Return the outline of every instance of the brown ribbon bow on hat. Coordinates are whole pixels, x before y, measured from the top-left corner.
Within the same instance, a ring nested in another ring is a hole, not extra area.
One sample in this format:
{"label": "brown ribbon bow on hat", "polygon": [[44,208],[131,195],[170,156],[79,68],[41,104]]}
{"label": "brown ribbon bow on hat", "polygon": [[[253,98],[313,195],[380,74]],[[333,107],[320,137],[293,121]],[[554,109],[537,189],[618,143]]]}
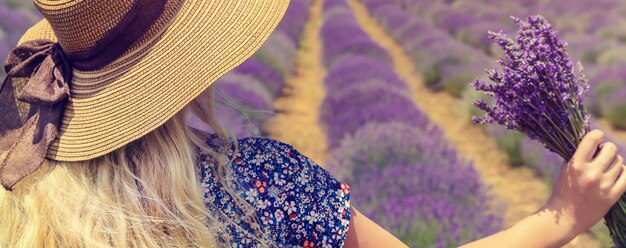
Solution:
{"label": "brown ribbon bow on hat", "polygon": [[[5,68],[8,74],[4,85],[0,85],[0,96],[10,95],[12,89],[5,84],[14,78],[29,78],[21,93],[15,100],[30,104],[30,109],[26,120],[13,123],[21,117],[9,116],[9,120],[0,123],[0,152],[8,151],[6,158],[0,162],[0,182],[5,189],[11,190],[16,183],[40,167],[46,157],[49,147],[57,137],[64,111],[70,95],[70,85],[72,78],[72,69],[91,71],[99,69],[115,60],[128,48],[135,42],[139,40],[164,11],[168,0],[126,0],[125,3],[131,3],[130,8],[121,16],[116,25],[105,32],[103,37],[91,44],[87,50],[68,52],[63,50],[60,44],[49,40],[35,40],[24,43],[12,50],[6,63]],[[11,112],[14,104],[12,95],[6,99],[0,98],[0,116]]]}
{"label": "brown ribbon bow on hat", "polygon": [[[72,74],[72,66],[65,56],[59,44],[49,40],[34,40],[25,43],[12,50],[6,62],[5,69],[8,74],[6,81],[11,78],[28,77],[29,79],[17,99],[30,104],[31,108],[27,120],[17,129],[11,132],[17,132],[17,139],[11,138],[7,135],[0,137],[0,147],[9,147],[6,157],[0,164],[0,182],[5,189],[11,190],[16,183],[41,166],[46,156],[49,146],[56,139],[65,107],[70,94],[70,85]],[[5,86],[6,80],[0,89]]]}

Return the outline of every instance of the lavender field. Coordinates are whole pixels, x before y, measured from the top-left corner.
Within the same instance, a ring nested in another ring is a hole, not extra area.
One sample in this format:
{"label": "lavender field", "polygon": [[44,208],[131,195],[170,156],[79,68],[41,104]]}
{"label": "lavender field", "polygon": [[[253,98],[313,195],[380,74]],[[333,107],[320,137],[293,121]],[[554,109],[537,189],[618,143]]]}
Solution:
{"label": "lavender field", "polygon": [[[291,144],[350,186],[352,205],[412,247],[455,247],[506,228],[539,208],[548,198],[555,177],[564,160],[535,141],[499,126],[472,125],[471,116],[481,114],[472,104],[474,99],[487,99],[471,87],[469,82],[486,78],[485,68],[496,66],[496,60],[503,52],[487,38],[487,30],[502,31],[514,37],[517,28],[510,16],[542,15],[552,22],[563,40],[567,41],[570,55],[582,63],[591,87],[586,103],[592,116],[592,127],[604,130],[610,138],[620,144],[626,141],[626,1],[604,0],[561,1],[557,0],[522,0],[508,1],[486,0],[292,0],[283,21],[264,45],[254,56],[220,79],[214,86],[218,120],[237,137],[266,136]],[[5,58],[25,30],[41,18],[28,0],[0,0],[0,57]],[[613,247],[606,226],[599,224],[576,238],[566,247]],[[205,128],[198,120],[191,118],[188,125]]]}

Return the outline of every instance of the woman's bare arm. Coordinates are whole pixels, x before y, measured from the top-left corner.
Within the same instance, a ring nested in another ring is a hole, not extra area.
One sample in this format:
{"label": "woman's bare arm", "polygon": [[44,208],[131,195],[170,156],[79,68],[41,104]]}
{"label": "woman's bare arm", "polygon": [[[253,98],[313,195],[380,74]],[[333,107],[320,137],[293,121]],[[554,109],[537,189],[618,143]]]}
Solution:
{"label": "woman's bare arm", "polygon": [[[465,248],[478,247],[502,247],[503,243],[510,247],[560,247],[564,245],[580,233],[585,231],[600,220],[617,201],[626,189],[626,173],[622,173],[624,169],[623,158],[617,154],[617,147],[611,142],[604,143],[604,135],[601,131],[595,130],[585,136],[579,145],[572,159],[561,170],[550,199],[544,208],[519,222],[509,229],[481,240],[476,241],[465,246]],[[595,155],[597,146],[601,146],[601,150]]]}
{"label": "woman's bare arm", "polygon": [[381,227],[353,208],[351,208],[351,218],[345,244],[344,247],[348,248],[387,247],[408,247],[397,238]]}
{"label": "woman's bare arm", "polygon": [[480,248],[501,247],[505,244],[506,247],[514,248],[518,247],[523,248],[530,247],[534,248],[545,247],[560,247],[566,244],[579,233],[573,228],[573,224],[562,218],[556,211],[548,209],[543,209],[538,212],[520,221],[510,228],[490,236],[468,244],[461,247],[464,248]]}
{"label": "woman's bare arm", "polygon": [[[542,248],[547,247],[562,247],[577,235],[599,221],[626,190],[626,173],[621,173],[624,169],[623,158],[617,154],[617,148],[612,142],[604,143],[604,133],[594,130],[584,137],[571,161],[563,167],[548,203],[536,213],[520,221],[508,229],[477,241],[464,245],[463,248],[518,247]],[[345,247],[407,247],[401,241],[353,208],[350,225],[346,240]],[[602,150],[594,157],[596,149],[602,143]]]}

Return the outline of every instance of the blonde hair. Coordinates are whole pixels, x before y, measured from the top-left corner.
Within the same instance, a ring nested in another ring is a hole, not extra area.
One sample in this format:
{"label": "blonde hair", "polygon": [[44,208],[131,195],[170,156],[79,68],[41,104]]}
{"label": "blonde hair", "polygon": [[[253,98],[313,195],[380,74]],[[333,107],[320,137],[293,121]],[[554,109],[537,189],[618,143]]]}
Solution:
{"label": "blonde hair", "polygon": [[[0,247],[217,247],[219,235],[226,235],[225,226],[219,212],[211,212],[205,205],[204,192],[199,181],[197,163],[199,149],[217,161],[216,180],[227,186],[230,175],[228,168],[229,161],[225,155],[208,148],[204,142],[206,137],[190,129],[186,124],[187,119],[192,113],[213,129],[219,137],[224,138],[228,136],[215,120],[212,113],[213,91],[208,89],[204,96],[193,101],[182,111],[152,132],[106,155],[88,161],[74,162],[62,162],[46,160],[41,169],[18,184],[12,193],[0,188]],[[227,191],[241,206],[243,201],[230,187],[225,187]],[[248,215],[255,215],[249,206],[244,212]],[[258,237],[260,242],[264,234],[256,229]],[[222,242],[229,242],[226,237]]]}

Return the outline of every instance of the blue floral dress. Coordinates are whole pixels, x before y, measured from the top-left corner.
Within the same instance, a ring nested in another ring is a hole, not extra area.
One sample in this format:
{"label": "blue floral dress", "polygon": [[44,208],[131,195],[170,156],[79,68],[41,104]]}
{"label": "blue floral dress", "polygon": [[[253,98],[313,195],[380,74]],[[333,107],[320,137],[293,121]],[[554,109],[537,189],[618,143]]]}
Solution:
{"label": "blue floral dress", "polygon": [[[215,135],[211,135],[206,142],[208,146],[228,155],[232,159],[233,189],[254,208],[258,223],[269,239],[282,247],[342,247],[348,230],[350,216],[349,187],[335,179],[325,170],[289,145],[272,139],[264,138],[246,138],[238,140],[238,153],[234,153],[234,145],[219,138]],[[243,211],[236,207],[235,202],[216,179],[215,162],[207,154],[200,152],[200,179],[204,188],[207,207],[223,212],[227,218],[238,221],[239,225],[226,224],[226,231],[230,239],[230,244],[237,247],[259,247],[254,238],[254,230],[244,217]]]}

